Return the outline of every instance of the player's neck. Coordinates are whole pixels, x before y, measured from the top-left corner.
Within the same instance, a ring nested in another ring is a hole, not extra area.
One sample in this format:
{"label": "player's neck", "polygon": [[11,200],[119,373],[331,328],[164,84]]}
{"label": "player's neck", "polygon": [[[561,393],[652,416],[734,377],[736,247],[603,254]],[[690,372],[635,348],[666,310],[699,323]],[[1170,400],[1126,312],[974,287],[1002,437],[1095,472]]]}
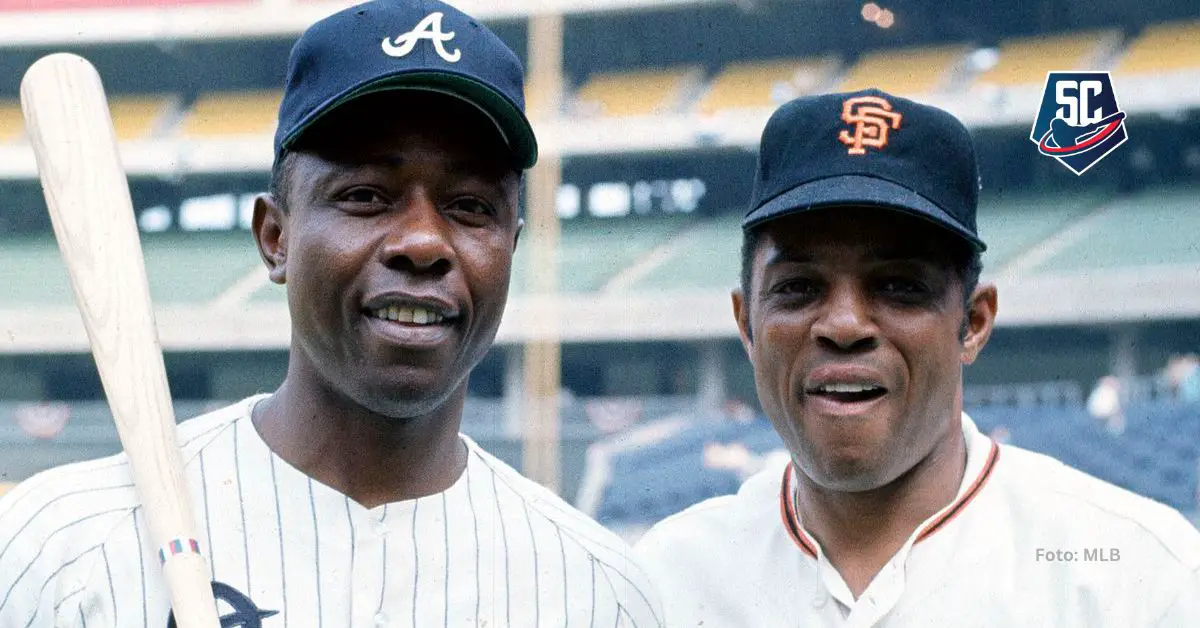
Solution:
{"label": "player's neck", "polygon": [[258,404],[254,418],[255,427],[272,451],[286,462],[318,481],[341,492],[367,508],[443,492],[458,480],[465,468],[467,457],[466,447],[458,435],[465,396],[465,384],[441,407],[430,415],[401,420],[380,416],[337,394],[326,394],[312,386],[297,385],[290,375],[271,397]]}
{"label": "player's neck", "polygon": [[953,501],[962,483],[966,462],[966,445],[958,422],[925,459],[891,483],[877,489],[859,492],[843,492],[826,490],[814,484],[801,473],[797,475],[796,506],[805,529],[819,541],[824,554],[843,577],[856,598],[923,522]]}

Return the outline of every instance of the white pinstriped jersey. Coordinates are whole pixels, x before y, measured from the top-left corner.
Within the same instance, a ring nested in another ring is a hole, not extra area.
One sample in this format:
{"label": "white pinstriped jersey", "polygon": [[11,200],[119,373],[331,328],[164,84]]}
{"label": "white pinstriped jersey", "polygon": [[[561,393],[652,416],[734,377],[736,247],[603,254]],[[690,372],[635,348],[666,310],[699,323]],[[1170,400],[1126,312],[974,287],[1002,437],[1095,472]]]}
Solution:
{"label": "white pinstriped jersey", "polygon": [[[248,418],[256,397],[181,424],[179,434],[197,515],[200,544],[211,561],[215,581],[227,586],[218,611],[230,621],[239,616],[246,628],[403,626],[660,627],[661,609],[644,573],[632,563],[623,542],[540,486],[524,478],[465,438],[469,451],[467,471],[444,493],[367,509],[293,468],[270,451]],[[0,500],[0,628],[87,626],[99,627],[167,627],[170,600],[158,574],[158,548],[151,545],[123,455],[56,468],[31,478]]]}
{"label": "white pinstriped jersey", "polygon": [[962,415],[968,450],[966,472],[956,499],[918,528],[857,599],[800,521],[791,499],[795,471],[787,461],[749,479],[736,495],[711,499],[668,519],[651,529],[636,545],[636,553],[660,589],[667,623],[674,628],[776,627],[845,628],[1200,628],[1200,534],[1176,511],[1085,475],[1048,457],[1014,447],[996,445]]}

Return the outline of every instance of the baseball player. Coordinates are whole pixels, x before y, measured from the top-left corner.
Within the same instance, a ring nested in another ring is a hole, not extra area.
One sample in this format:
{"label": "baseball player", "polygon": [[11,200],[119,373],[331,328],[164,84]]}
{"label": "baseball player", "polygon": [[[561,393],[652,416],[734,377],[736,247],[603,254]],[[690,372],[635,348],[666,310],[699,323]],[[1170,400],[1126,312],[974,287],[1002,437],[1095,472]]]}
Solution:
{"label": "baseball player", "polygon": [[962,368],[977,358],[990,335],[997,309],[997,288],[978,282],[983,244],[976,231],[978,172],[972,141],[962,123],[943,111],[875,90],[801,98],[784,105],[771,117],[762,135],[755,187],[744,222],[743,286],[733,294],[733,310],[754,372],[760,402],[791,456],[748,480],[736,495],[712,498],[651,528],[634,549],[662,593],[668,625],[677,627],[774,626],[881,628],[1182,628],[1200,626],[1200,533],[1169,508],[1078,472],[1051,458],[989,440],[962,410]]}
{"label": "baseball player", "polygon": [[[518,193],[522,172],[537,160],[536,140],[523,112],[523,71],[514,53],[471,17],[435,0],[379,0],[340,12],[308,28],[291,52],[276,138],[272,190],[256,204],[252,230],[271,279],[287,287],[292,339],[286,379],[273,394],[258,395],[182,424],[178,431],[200,530],[196,545],[208,554],[223,627],[622,626],[648,628],[662,626],[656,595],[620,540],[459,433],[469,373],[492,344],[505,305],[513,252],[520,229]],[[153,548],[123,455],[49,470],[21,484],[0,502],[0,627],[60,626],[115,627],[175,625],[159,570],[160,552],[190,551],[191,543]]]}

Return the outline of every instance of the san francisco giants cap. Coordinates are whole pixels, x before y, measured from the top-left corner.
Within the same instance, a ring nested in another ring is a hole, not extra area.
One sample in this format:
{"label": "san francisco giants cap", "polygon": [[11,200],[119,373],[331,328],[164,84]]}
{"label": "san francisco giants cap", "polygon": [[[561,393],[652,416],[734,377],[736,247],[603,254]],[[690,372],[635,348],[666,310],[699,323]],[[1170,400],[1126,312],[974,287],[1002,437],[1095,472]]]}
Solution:
{"label": "san francisco giants cap", "polygon": [[517,56],[496,35],[473,18],[438,0],[375,0],[340,11],[312,25],[293,46],[288,62],[286,83],[274,143],[276,162],[299,138],[307,128],[338,107],[367,94],[390,90],[418,90],[454,96],[478,108],[495,126],[512,152],[516,168],[529,168],[537,161],[537,142],[524,110],[524,70]]}
{"label": "san francisco giants cap", "polygon": [[772,219],[809,210],[841,206],[876,206],[894,209],[924,218],[964,238],[980,252],[987,247],[977,234],[976,217],[980,181],[975,150],[968,131],[958,119],[943,110],[871,89],[849,93],[840,93],[798,98],[780,107],[769,120],[763,132],[750,208],[742,222],[743,229],[750,229]]}

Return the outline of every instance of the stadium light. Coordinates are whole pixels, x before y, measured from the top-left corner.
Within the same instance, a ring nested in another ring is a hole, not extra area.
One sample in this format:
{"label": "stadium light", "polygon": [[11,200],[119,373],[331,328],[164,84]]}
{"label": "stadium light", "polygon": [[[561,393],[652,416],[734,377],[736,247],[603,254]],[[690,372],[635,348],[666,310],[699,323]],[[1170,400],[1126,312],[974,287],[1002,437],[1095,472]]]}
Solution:
{"label": "stadium light", "polygon": [[875,22],[880,28],[887,29],[894,25],[895,18],[894,14],[891,10],[883,9],[879,14]]}
{"label": "stadium light", "polygon": [[864,4],[861,10],[861,15],[864,20],[870,22],[875,22],[881,12],[881,8],[875,2],[869,2]]}
{"label": "stadium light", "polygon": [[968,57],[968,64],[971,69],[975,71],[986,71],[996,66],[999,61],[999,49],[992,47],[978,49],[972,52]]}

